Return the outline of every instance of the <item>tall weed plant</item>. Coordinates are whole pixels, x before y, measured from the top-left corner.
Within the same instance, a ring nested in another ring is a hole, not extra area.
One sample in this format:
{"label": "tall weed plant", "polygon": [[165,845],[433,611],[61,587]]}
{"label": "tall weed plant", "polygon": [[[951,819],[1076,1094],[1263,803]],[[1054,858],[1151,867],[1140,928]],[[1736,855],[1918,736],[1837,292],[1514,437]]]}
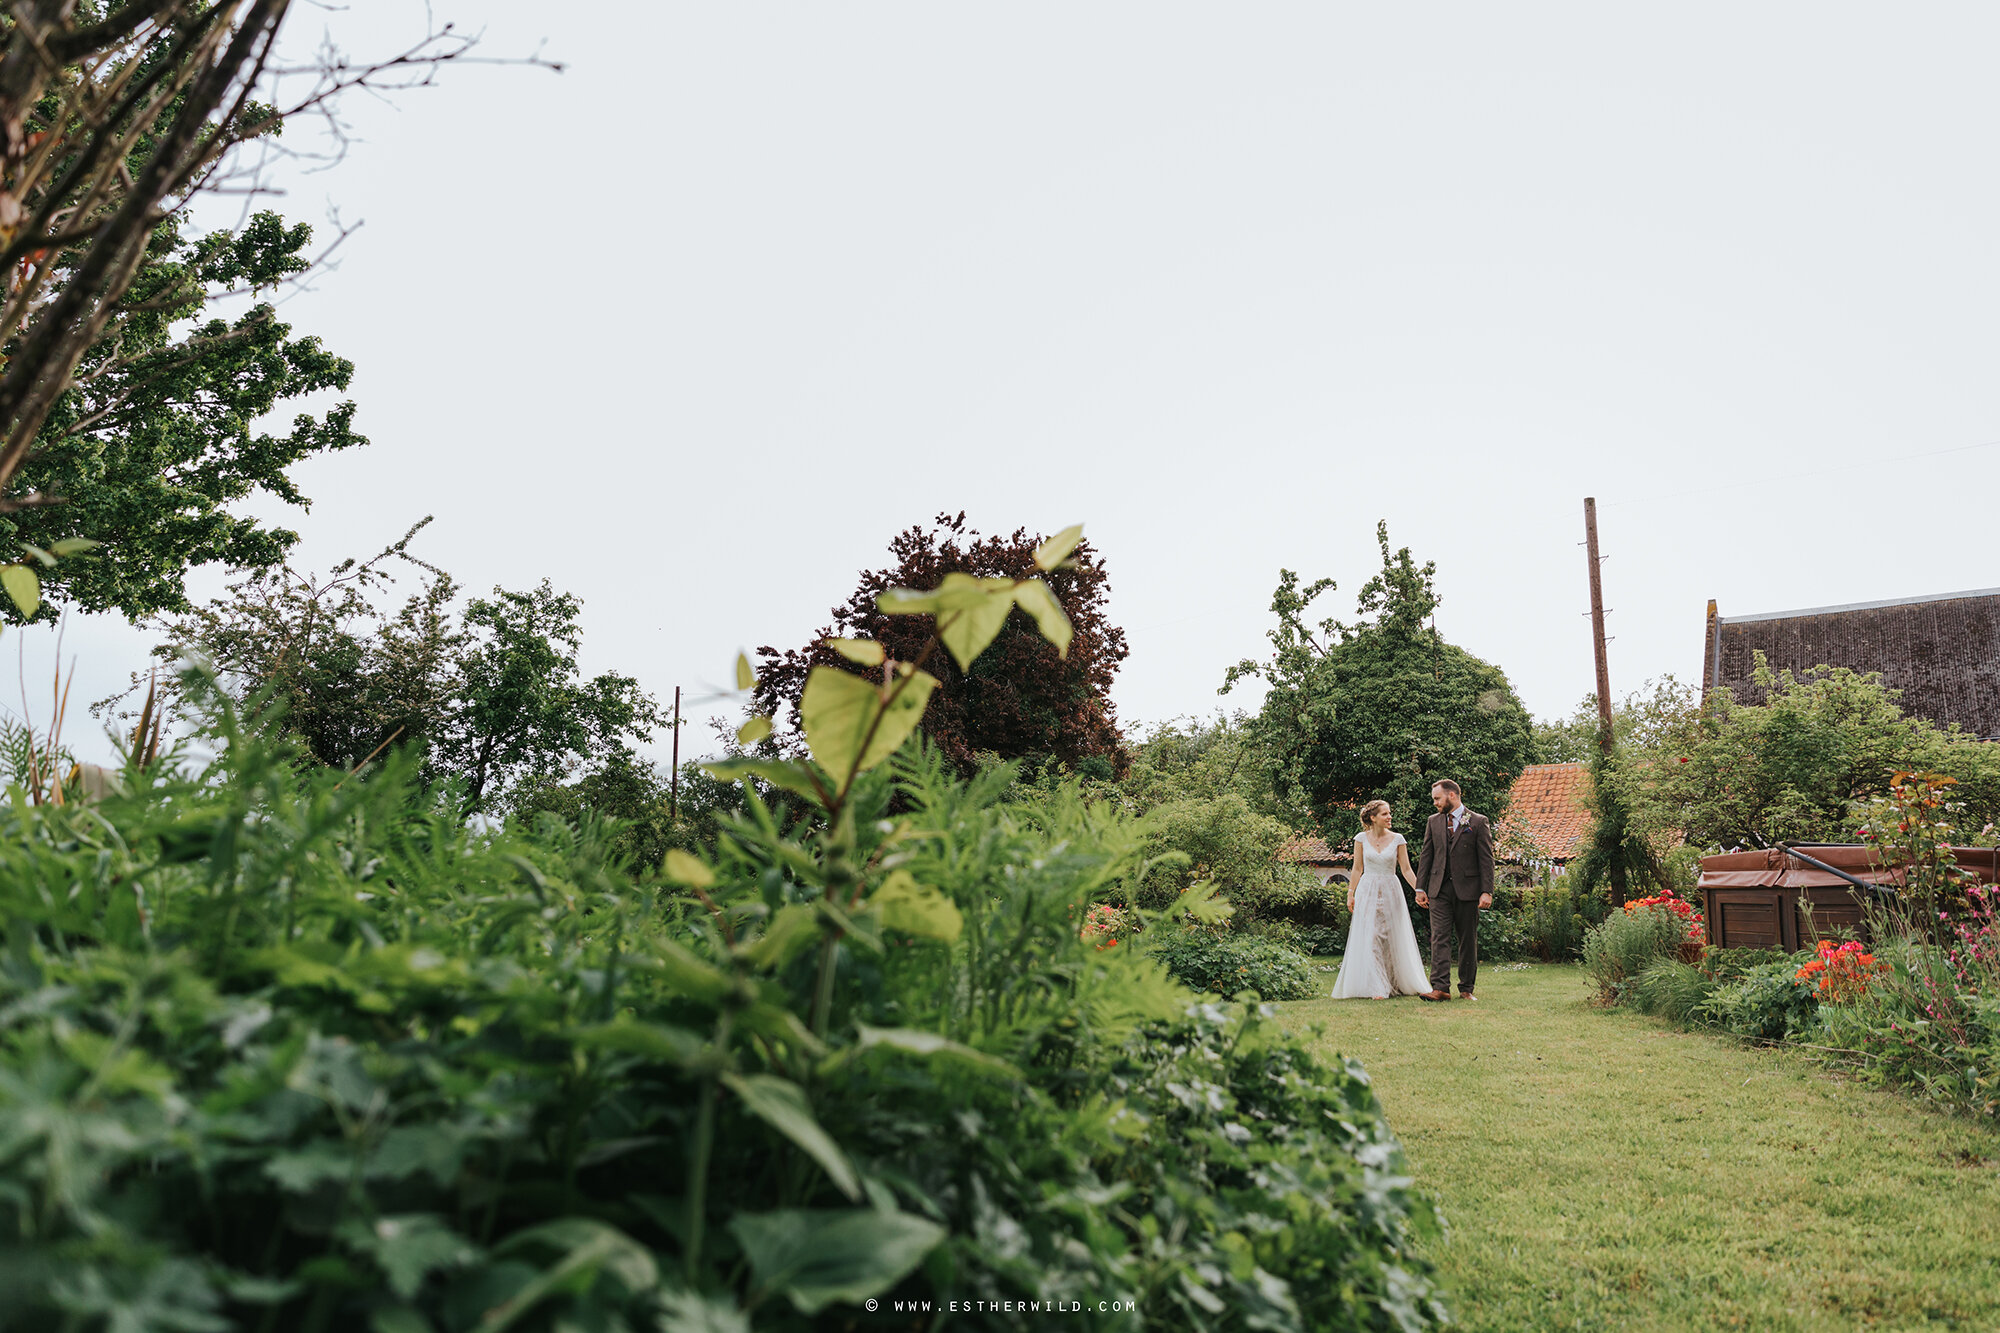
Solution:
{"label": "tall weed plant", "polygon": [[1621,1001],[1649,966],[1660,960],[1680,958],[1688,943],[1687,922],[1671,912],[1651,907],[1635,910],[1613,912],[1600,923],[1588,929],[1583,939],[1583,965],[1601,1003],[1614,1004]]}
{"label": "tall weed plant", "polygon": [[[1082,911],[1142,866],[1140,830],[1116,811],[1061,796],[1027,810],[1004,799],[1011,778],[953,780],[914,736],[926,673],[845,643],[862,672],[809,681],[802,706],[813,758],[717,766],[747,792],[707,861],[675,850],[656,874],[621,862],[614,825],[592,819],[470,828],[400,760],[358,777],[317,769],[219,707],[214,763],[134,762],[102,803],[0,810],[0,1034],[0,1326],[79,1330],[375,1330],[780,1330],[853,1325],[863,1302],[981,1300],[953,1328],[1019,1328],[994,1302],[1028,1299],[1107,1311],[1102,1327],[1201,1329],[1431,1328],[1445,1316],[1412,1241],[1436,1232],[1360,1067],[1320,1064],[1260,1008],[1202,1003],[1145,956],[1078,937]],[[969,663],[999,610],[1020,606],[1057,641],[1062,628],[1029,583],[957,585],[896,600],[937,618],[934,644]],[[1194,892],[1174,910],[1217,918],[1224,909]]]}

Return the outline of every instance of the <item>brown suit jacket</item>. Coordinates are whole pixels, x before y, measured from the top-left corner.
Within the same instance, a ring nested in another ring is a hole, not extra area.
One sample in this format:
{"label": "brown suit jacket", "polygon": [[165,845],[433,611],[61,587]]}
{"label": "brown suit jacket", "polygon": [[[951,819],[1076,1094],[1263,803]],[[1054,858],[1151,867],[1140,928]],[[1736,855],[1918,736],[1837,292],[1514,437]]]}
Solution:
{"label": "brown suit jacket", "polygon": [[1486,817],[1468,809],[1463,827],[1454,837],[1449,832],[1449,815],[1444,812],[1434,813],[1427,822],[1426,831],[1417,869],[1417,889],[1433,899],[1441,896],[1447,863],[1450,867],[1453,896],[1462,900],[1472,900],[1494,892],[1494,857],[1490,825]]}

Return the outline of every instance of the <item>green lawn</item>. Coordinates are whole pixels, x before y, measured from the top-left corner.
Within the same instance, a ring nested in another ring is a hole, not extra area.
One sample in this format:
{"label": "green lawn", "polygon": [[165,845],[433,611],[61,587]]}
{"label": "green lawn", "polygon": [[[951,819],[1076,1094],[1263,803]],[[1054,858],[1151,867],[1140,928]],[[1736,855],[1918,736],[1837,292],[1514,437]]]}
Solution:
{"label": "green lawn", "polygon": [[2000,1329],[2000,1131],[1923,1110],[1908,1100],[1841,1081],[1795,1052],[1752,1049],[1627,1013],[1593,1010],[1575,967],[1482,971],[1477,1004],[1312,1000],[1282,1006],[1292,1026],[1323,1025],[1319,1046],[1363,1061],[1424,1187],[1441,1203],[1449,1238],[1432,1249],[1460,1323],[1469,1329]]}

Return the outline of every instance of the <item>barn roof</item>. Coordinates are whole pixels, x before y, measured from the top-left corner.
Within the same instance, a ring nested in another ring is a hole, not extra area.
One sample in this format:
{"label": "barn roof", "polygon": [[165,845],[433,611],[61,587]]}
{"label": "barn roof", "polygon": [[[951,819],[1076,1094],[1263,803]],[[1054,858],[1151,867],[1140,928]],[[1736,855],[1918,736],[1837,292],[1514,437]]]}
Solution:
{"label": "barn roof", "polygon": [[1754,654],[1764,653],[1772,670],[1802,673],[1823,665],[1879,673],[1884,684],[1899,692],[1903,712],[1989,738],[2000,737],[2000,589],[1982,589],[1901,599],[1725,617],[1709,602],[1703,664],[1704,690],[1726,686],[1741,703],[1759,703],[1766,693],[1754,684]]}
{"label": "barn roof", "polygon": [[1499,849],[1504,855],[1510,844],[1527,844],[1539,858],[1562,862],[1580,853],[1582,840],[1590,832],[1591,816],[1584,802],[1588,788],[1588,766],[1581,763],[1529,765],[1512,783],[1507,812],[1498,830]]}

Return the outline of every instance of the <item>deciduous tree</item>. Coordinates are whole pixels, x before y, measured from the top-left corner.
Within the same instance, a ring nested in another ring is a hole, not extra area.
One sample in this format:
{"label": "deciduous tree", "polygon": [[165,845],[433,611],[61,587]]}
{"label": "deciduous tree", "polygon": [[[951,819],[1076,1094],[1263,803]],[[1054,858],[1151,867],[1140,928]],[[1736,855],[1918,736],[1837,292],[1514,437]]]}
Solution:
{"label": "deciduous tree", "polygon": [[1383,566],[1358,593],[1358,608],[1365,620],[1349,625],[1330,618],[1313,625],[1306,619],[1312,602],[1335,586],[1330,578],[1302,587],[1295,572],[1283,569],[1271,606],[1279,622],[1269,635],[1275,651],[1266,661],[1245,660],[1227,672],[1222,694],[1247,676],[1262,676],[1270,688],[1252,727],[1275,793],[1301,823],[1315,823],[1333,837],[1351,837],[1359,827],[1352,810],[1370,798],[1387,798],[1411,841],[1420,840],[1422,821],[1431,811],[1428,789],[1440,778],[1457,780],[1470,807],[1492,816],[1502,813],[1510,782],[1533,757],[1532,721],[1500,668],[1444,641],[1431,621],[1437,604],[1434,563],[1416,566],[1407,547],[1391,553],[1385,523],[1376,530]]}

